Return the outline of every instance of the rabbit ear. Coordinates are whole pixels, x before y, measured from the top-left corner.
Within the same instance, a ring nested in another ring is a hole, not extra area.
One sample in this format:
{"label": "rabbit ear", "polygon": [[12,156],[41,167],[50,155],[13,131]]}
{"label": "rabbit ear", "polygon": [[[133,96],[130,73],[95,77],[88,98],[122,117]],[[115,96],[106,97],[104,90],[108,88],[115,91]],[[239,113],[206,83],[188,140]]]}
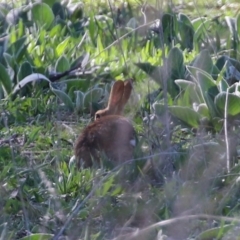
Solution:
{"label": "rabbit ear", "polygon": [[132,81],[131,79],[129,80],[122,81],[120,80],[116,81],[113,85],[111,90],[107,108],[97,111],[95,115],[95,120],[107,115],[122,115],[124,107],[126,104],[130,96],[132,88]]}
{"label": "rabbit ear", "polygon": [[111,90],[107,108],[110,112],[114,112],[113,113],[117,111],[118,107],[122,100],[122,98],[124,94],[124,88],[125,90],[124,82],[120,80],[117,80],[113,85]]}
{"label": "rabbit ear", "polygon": [[130,78],[129,80],[125,80],[124,83],[124,90],[121,100],[118,105],[117,114],[122,115],[123,110],[127,102],[130,97],[132,89],[132,82]]}

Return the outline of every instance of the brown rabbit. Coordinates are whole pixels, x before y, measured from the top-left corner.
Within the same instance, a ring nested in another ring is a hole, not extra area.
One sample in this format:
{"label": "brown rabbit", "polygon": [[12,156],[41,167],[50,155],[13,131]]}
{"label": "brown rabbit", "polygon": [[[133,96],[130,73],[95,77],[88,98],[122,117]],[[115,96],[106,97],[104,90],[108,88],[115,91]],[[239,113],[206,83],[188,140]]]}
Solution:
{"label": "brown rabbit", "polygon": [[105,153],[108,158],[116,163],[118,163],[132,159],[135,142],[135,132],[133,127],[129,120],[121,115],[122,115],[124,107],[128,100],[130,96],[132,88],[132,80],[128,80],[122,81],[118,80],[120,81],[116,81],[112,87],[109,99],[107,108],[102,110],[97,111],[95,115],[95,121],[84,129],[82,133],[79,137],[76,143],[75,148],[75,154],[78,166],[80,167],[82,163],[84,167],[88,167],[92,165],[93,161],[92,160],[99,162],[100,154],[101,152]]}

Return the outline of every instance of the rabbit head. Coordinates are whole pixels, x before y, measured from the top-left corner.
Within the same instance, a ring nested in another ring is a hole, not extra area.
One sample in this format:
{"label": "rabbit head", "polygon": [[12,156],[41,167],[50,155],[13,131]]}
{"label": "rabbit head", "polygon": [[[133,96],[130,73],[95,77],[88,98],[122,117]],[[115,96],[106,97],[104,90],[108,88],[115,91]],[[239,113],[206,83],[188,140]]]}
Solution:
{"label": "rabbit head", "polygon": [[133,158],[133,152],[135,144],[135,131],[130,121],[126,118],[122,116],[123,111],[124,107],[128,100],[130,96],[132,88],[132,80],[128,80],[124,81],[116,81],[112,87],[107,108],[97,112],[95,117],[95,121],[86,127],[81,134],[78,139],[75,146],[75,154],[79,168],[82,162],[84,167],[88,167],[92,165],[93,161],[92,160],[99,162],[102,151],[106,156],[115,163],[120,163],[120,162],[129,160]]}

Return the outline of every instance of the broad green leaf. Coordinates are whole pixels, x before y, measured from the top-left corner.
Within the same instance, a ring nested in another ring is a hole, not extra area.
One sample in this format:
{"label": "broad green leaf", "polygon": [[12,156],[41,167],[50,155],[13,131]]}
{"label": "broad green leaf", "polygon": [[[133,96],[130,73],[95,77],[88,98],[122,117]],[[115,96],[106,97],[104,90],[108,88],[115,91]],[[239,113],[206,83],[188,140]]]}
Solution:
{"label": "broad green leaf", "polygon": [[212,69],[212,73],[211,74],[214,80],[216,80],[218,77],[220,73],[219,69],[215,66],[217,65],[213,65]]}
{"label": "broad green leaf", "polygon": [[206,104],[204,103],[200,103],[202,104],[199,104],[197,108],[197,112],[203,116],[208,117],[206,118],[210,119],[210,115],[209,110]]}
{"label": "broad green leaf", "polygon": [[19,239],[21,240],[48,240],[52,239],[54,235],[53,234],[37,233],[36,234],[32,234],[28,236],[26,236],[22,238]]}
{"label": "broad green leaf", "polygon": [[35,3],[37,4],[33,4],[32,11],[32,17],[33,21],[37,23],[41,27],[45,27],[43,28],[48,29],[51,25],[54,19],[54,15],[51,9],[47,4],[43,3]]}
{"label": "broad green leaf", "polygon": [[231,58],[228,56],[224,55],[224,56],[219,57],[216,62],[216,64],[215,64],[220,71],[222,70],[224,66],[227,66],[227,68],[230,66],[234,66],[239,72],[240,70],[240,62],[233,58]]}
{"label": "broad green leaf", "polygon": [[216,117],[218,114],[218,112],[214,102],[215,97],[216,97],[219,92],[219,91],[215,82],[208,74],[201,71],[197,72],[197,77],[201,91],[203,97],[209,109],[211,116],[212,117]]}
{"label": "broad green leaf", "polygon": [[207,28],[208,30],[211,24],[212,24],[212,20],[211,19],[203,21],[195,31],[194,38],[194,48],[198,53],[201,44],[206,37],[208,37]]}
{"label": "broad green leaf", "polygon": [[68,46],[70,41],[70,37],[68,37],[56,47],[56,52],[58,57],[62,55]]}
{"label": "broad green leaf", "polygon": [[26,36],[23,37],[17,40],[13,43],[11,44],[7,50],[7,54],[8,52],[11,56],[15,56],[14,57],[17,62],[20,62],[23,56],[24,55],[27,48],[26,44],[25,43],[27,38],[26,37]]}
{"label": "broad green leaf", "polygon": [[[163,77],[166,77],[167,81],[167,89],[172,98],[174,98],[178,95],[179,91],[178,87],[175,83],[174,80],[177,78],[181,78],[182,74],[181,73],[180,67],[179,69],[178,66],[173,66],[175,62],[176,61],[173,61],[169,60],[169,64],[168,66],[168,62],[163,66],[154,66],[149,63],[138,63],[134,64],[136,65],[145,72],[157,83],[162,87],[163,85]],[[170,59],[174,58],[172,57],[173,52],[170,56]],[[177,57],[180,55],[176,54],[176,58]],[[173,68],[176,67],[176,69]]]}
{"label": "broad green leaf", "polygon": [[12,82],[8,73],[5,67],[0,63],[0,81],[4,89],[7,94],[10,94],[12,90]]}
{"label": "broad green leaf", "polygon": [[146,62],[144,63],[136,63],[134,64],[147,74],[154,80],[159,83],[160,83],[159,77],[160,75],[160,67],[158,66],[151,65],[150,63]]}
{"label": "broad green leaf", "polygon": [[22,80],[24,78],[32,74],[33,73],[32,68],[32,67],[29,62],[23,62],[23,65],[22,63],[18,71],[17,76],[18,81]]}
{"label": "broad green leaf", "polygon": [[184,60],[183,58],[183,54],[181,50],[179,48],[175,47],[170,50],[167,60],[168,71],[170,74],[173,81],[177,78],[181,78],[185,76],[184,75],[185,68],[183,64]]}
{"label": "broad green leaf", "polygon": [[168,44],[170,44],[169,38],[170,39],[176,35],[175,30],[177,24],[176,20],[176,16],[173,14],[166,13],[164,14],[163,14],[161,22],[162,22],[162,26],[164,35],[164,42]]}
{"label": "broad green leaf", "polygon": [[[229,86],[226,80],[222,78],[218,85],[219,87],[220,92],[225,91],[229,88]],[[218,79],[217,80],[218,82]]]}
{"label": "broad green leaf", "polygon": [[55,67],[55,71],[58,72],[64,72],[70,69],[70,65],[68,60],[65,55],[61,55],[63,56],[60,56],[56,63]]}
{"label": "broad green leaf", "polygon": [[212,239],[221,240],[227,232],[233,228],[234,226],[234,224],[230,224],[226,225],[214,228],[209,229],[199,234],[196,238],[196,240],[208,240]]}
{"label": "broad green leaf", "polygon": [[175,83],[182,89],[185,90],[190,87],[194,88],[196,85],[196,84],[188,80],[181,79],[177,79],[176,81],[175,79]]}
{"label": "broad green leaf", "polygon": [[194,30],[194,29],[190,20],[185,14],[180,13],[179,15],[179,19],[178,24],[179,24],[178,29],[179,35],[181,38],[180,42],[182,50],[183,49],[188,49],[192,50],[193,48]]}
{"label": "broad green leaf", "polygon": [[192,28],[193,28],[192,22],[190,20],[188,16],[182,13],[179,13],[179,20],[188,26]]}
{"label": "broad green leaf", "polygon": [[198,17],[200,18],[195,18],[191,21],[192,25],[193,26],[195,31],[196,31],[201,24],[206,21],[206,18],[204,17]]}
{"label": "broad green leaf", "polygon": [[184,91],[180,93],[182,94],[179,94],[177,99],[176,101],[176,105],[178,106],[191,107],[192,105],[191,97],[190,94],[191,92],[189,88],[188,88]]}
{"label": "broad green leaf", "polygon": [[193,67],[200,69],[210,74],[212,73],[213,68],[213,64],[209,51],[207,49],[203,49],[205,50],[202,50],[198,56],[194,59],[193,63]]}
{"label": "broad green leaf", "polygon": [[59,36],[62,29],[62,28],[61,24],[57,24],[57,25],[53,27],[49,33],[49,37],[54,38],[52,37]]}
{"label": "broad green leaf", "polygon": [[3,55],[6,63],[9,67],[13,68],[14,66],[14,57],[9,54],[10,53],[4,52]]}
{"label": "broad green leaf", "polygon": [[212,76],[208,73],[201,69],[193,66],[186,66],[187,69],[189,73],[193,76],[196,83],[198,83],[198,78],[197,74],[200,72],[205,75],[206,75],[214,81],[212,78]]}
{"label": "broad green leaf", "polygon": [[195,127],[196,128],[198,127],[200,122],[201,116],[200,114],[196,112],[192,109],[188,107],[176,106],[169,106],[169,110],[171,114],[183,122],[191,127]]}
{"label": "broad green leaf", "polygon": [[60,0],[59,0],[42,0],[42,2],[48,5],[50,6],[48,7],[51,7],[55,4],[53,3],[60,2]]}
{"label": "broad green leaf", "polygon": [[45,80],[49,82],[50,84],[50,80],[45,76],[41,74],[37,73],[34,73],[30,75],[21,80],[15,87],[13,91],[13,95],[15,93],[27,84],[31,82],[34,82],[40,80]]}
{"label": "broad green leaf", "polygon": [[72,110],[74,109],[74,105],[72,101],[68,95],[64,92],[60,90],[54,88],[50,85],[52,91],[64,104]]}
{"label": "broad green leaf", "polygon": [[217,87],[216,83],[209,74],[205,73],[201,71],[199,71],[198,73],[197,71],[198,82],[200,86],[203,96],[204,96],[204,93],[211,90],[211,92],[214,98],[219,92],[219,91]]}
{"label": "broad green leaf", "polygon": [[240,92],[240,83],[236,83],[234,84],[228,88],[228,92],[230,93],[234,93],[238,95]]}
{"label": "broad green leaf", "polygon": [[75,100],[76,104],[76,108],[77,112],[81,112],[83,110],[84,106],[83,101],[84,97],[84,93],[78,90],[79,91],[74,91],[74,92],[76,96],[76,102]]}
{"label": "broad green leaf", "polygon": [[199,103],[203,102],[199,99],[201,99],[201,93],[199,93],[199,90],[195,83],[190,81],[181,79],[174,80],[176,81],[174,82],[179,86],[181,94],[179,94],[180,96],[177,101],[179,103],[176,105],[187,106],[191,106],[193,102]]}
{"label": "broad green leaf", "polygon": [[94,88],[90,90],[85,94],[83,101],[83,105],[88,108],[91,104],[91,103],[96,102],[98,102],[101,98],[103,93],[103,89],[101,88]]}
{"label": "broad green leaf", "polygon": [[[238,115],[240,112],[240,95],[237,95],[233,93],[221,92],[223,93],[220,93],[216,96],[215,101],[216,106],[224,112],[225,111],[225,107],[227,107],[227,111],[228,114],[232,116]],[[227,106],[226,105],[226,98],[227,100]]]}

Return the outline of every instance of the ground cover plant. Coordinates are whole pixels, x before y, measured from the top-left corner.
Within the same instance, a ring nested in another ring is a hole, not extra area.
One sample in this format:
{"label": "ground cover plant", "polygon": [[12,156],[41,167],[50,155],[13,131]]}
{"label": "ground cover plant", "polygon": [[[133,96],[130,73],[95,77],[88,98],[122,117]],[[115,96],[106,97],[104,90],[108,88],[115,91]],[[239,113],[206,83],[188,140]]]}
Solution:
{"label": "ground cover plant", "polygon": [[[239,239],[239,172],[240,58],[239,54],[240,44],[240,4],[230,1],[209,2],[201,1],[191,2],[165,1],[137,2],[105,1],[107,2],[45,0],[39,1],[0,1],[0,204],[1,210],[0,221],[1,239],[203,239]],[[106,106],[110,89],[114,80],[133,78],[134,90],[125,111],[125,116],[132,120],[137,136],[137,144],[133,159],[114,167],[103,154],[100,165],[89,168],[78,169],[73,154],[74,144],[81,130],[91,122],[96,111]]]}

